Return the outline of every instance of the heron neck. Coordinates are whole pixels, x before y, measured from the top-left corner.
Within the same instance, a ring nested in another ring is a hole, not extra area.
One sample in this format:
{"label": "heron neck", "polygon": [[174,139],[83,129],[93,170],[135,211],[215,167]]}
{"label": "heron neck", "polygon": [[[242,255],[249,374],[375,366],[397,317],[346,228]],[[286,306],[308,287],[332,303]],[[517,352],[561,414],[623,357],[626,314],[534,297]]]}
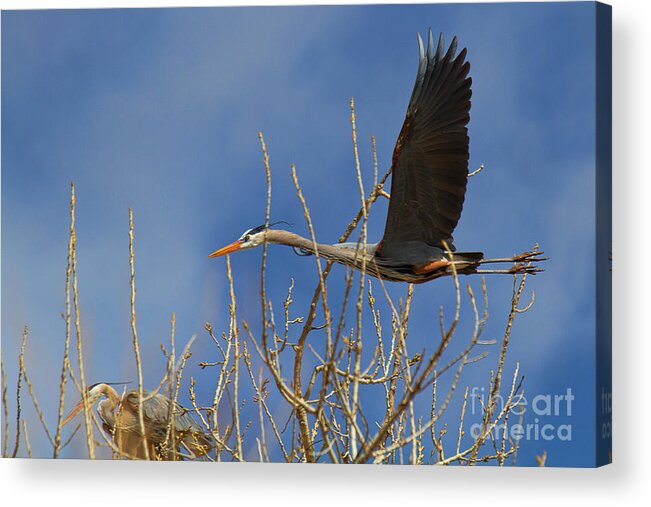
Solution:
{"label": "heron neck", "polygon": [[112,428],[115,428],[115,418],[116,404],[110,399],[104,399],[98,403],[97,408],[98,412],[102,421]]}
{"label": "heron neck", "polygon": [[[356,245],[350,244],[338,244],[334,245],[317,243],[316,246],[312,240],[300,236],[291,232],[282,230],[270,229],[266,231],[266,238],[269,243],[285,245],[299,248],[307,251],[318,255],[326,259],[353,264],[361,263],[361,254],[357,252]],[[367,245],[367,255],[372,249],[373,245]]]}
{"label": "heron neck", "polygon": [[102,389],[102,394],[107,398],[111,405],[115,407],[119,402],[120,398],[116,391],[111,387],[105,384]]}

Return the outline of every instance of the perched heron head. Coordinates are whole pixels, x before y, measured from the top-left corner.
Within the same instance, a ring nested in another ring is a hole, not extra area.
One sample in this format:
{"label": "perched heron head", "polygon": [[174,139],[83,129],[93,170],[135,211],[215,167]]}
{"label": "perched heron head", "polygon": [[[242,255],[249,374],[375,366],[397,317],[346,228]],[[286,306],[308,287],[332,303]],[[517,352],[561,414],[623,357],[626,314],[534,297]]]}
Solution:
{"label": "perched heron head", "polygon": [[[88,402],[89,406],[93,406],[100,398],[108,396],[108,391],[114,391],[109,385],[120,384],[125,384],[123,383],[97,383],[87,387]],[[65,425],[73,419],[84,408],[83,397],[73,408],[63,421],[62,425]]]}

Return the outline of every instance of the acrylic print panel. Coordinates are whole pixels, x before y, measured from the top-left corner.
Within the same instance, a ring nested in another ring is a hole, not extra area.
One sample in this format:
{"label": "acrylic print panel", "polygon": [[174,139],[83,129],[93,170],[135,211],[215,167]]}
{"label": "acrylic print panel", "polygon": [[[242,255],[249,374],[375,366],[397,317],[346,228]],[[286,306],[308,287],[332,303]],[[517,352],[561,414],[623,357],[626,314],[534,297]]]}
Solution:
{"label": "acrylic print panel", "polygon": [[3,457],[236,461],[589,467],[609,462],[610,410],[610,7],[592,3],[561,3],[174,9],[7,11],[2,13],[2,255]]}

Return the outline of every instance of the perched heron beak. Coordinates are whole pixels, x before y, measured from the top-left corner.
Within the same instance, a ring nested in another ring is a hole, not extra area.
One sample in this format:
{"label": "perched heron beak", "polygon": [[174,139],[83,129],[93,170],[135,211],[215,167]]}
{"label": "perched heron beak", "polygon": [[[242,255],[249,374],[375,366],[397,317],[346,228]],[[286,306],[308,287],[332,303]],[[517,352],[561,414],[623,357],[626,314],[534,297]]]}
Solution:
{"label": "perched heron beak", "polygon": [[244,242],[242,239],[239,239],[234,242],[210,254],[208,257],[211,258],[222,256],[239,250]]}
{"label": "perched heron beak", "polygon": [[64,426],[74,418],[78,413],[82,411],[83,407],[83,399],[78,402],[63,421],[61,426]]}

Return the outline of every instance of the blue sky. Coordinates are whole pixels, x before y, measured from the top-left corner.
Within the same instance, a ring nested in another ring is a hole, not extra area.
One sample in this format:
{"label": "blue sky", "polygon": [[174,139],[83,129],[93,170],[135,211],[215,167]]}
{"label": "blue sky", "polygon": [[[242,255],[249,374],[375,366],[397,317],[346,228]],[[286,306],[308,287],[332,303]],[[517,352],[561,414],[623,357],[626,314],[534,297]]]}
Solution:
{"label": "blue sky", "polygon": [[[27,363],[46,413],[54,414],[64,330],[64,293],[70,180],[76,183],[79,286],[88,378],[92,381],[134,379],[129,322],[128,207],[135,209],[138,318],[147,385],[156,384],[164,366],[158,343],[168,342],[170,314],[176,311],[178,343],[197,333],[193,356],[205,361],[217,358],[202,325],[210,320],[216,329],[227,328],[227,293],[224,260],[207,260],[207,254],[264,221],[265,179],[256,131],[264,131],[273,171],[272,219],[293,222],[296,233],[308,234],[289,174],[290,163],[296,163],[320,242],[335,242],[359,204],[350,136],[348,100],[356,97],[361,162],[368,189],[372,178],[371,134],[376,135],[381,174],[387,169],[416,73],[416,32],[434,28],[468,48],[473,88],[470,129],[471,169],[485,163],[486,170],[470,181],[463,215],[455,234],[456,248],[500,256],[527,250],[537,241],[551,258],[546,272],[528,283],[536,292],[535,309],[517,319],[507,360],[507,373],[520,363],[528,399],[538,394],[563,394],[570,387],[575,397],[572,416],[539,421],[573,426],[571,442],[523,440],[517,463],[533,465],[535,455],[547,450],[550,465],[586,466],[592,463],[594,432],[594,163],[594,6],[590,3],[279,8],[120,10],[2,12],[2,351],[11,386],[15,379],[17,353],[23,324],[31,326]],[[271,298],[279,308],[291,277],[296,278],[295,301],[306,301],[315,284],[314,263],[280,247],[270,249],[268,280]],[[454,294],[451,280],[440,280],[416,287],[411,326],[415,341],[426,344],[439,304],[451,311]],[[259,250],[232,257],[241,317],[259,326]],[[511,288],[510,277],[488,279],[491,318],[485,338],[498,338],[503,333]],[[484,387],[498,350],[492,350],[489,361],[467,370],[465,385]],[[381,238],[386,204],[377,206],[368,229],[372,241]],[[210,372],[189,367],[199,385],[211,386]],[[33,426],[34,455],[51,454]],[[344,273],[341,267],[332,278],[334,300]],[[407,287],[391,283],[390,294],[403,297]],[[479,278],[465,279],[479,292]],[[198,395],[211,400],[209,387]],[[83,452],[82,443],[67,453]]]}

